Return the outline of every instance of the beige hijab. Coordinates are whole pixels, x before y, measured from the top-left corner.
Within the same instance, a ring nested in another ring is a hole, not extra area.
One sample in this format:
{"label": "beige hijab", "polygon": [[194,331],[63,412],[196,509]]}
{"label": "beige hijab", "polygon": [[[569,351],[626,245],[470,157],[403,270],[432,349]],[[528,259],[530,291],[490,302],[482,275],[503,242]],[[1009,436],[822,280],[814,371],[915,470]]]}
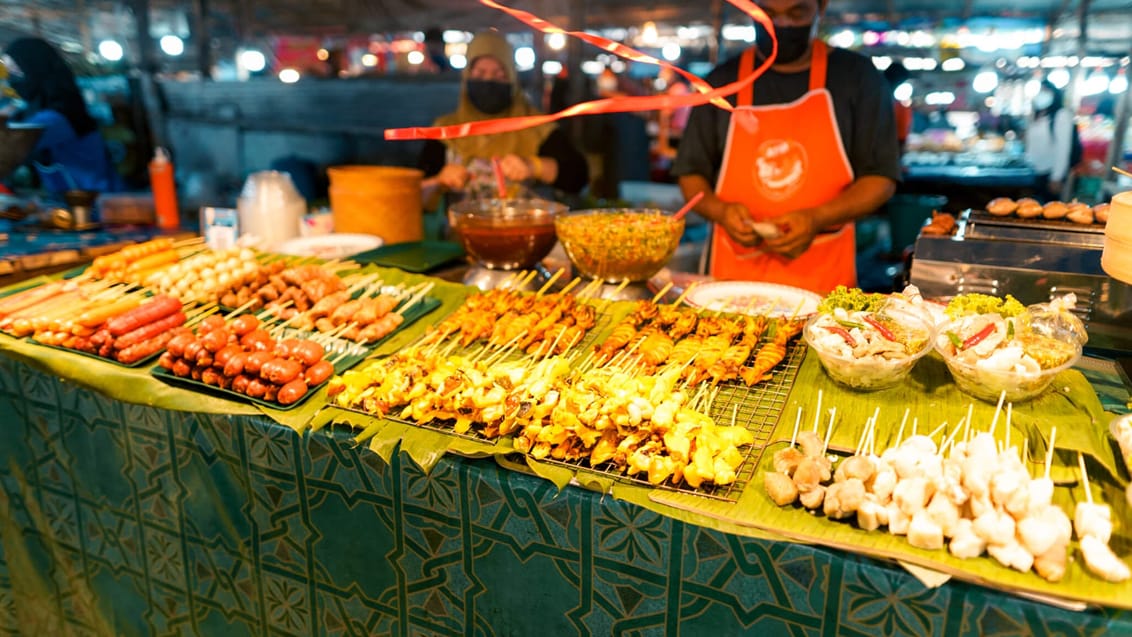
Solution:
{"label": "beige hijab", "polygon": [[[486,31],[477,34],[469,44],[466,53],[467,64],[462,74],[461,90],[457,111],[436,119],[435,126],[447,126],[481,120],[541,114],[527,99],[520,86],[514,62],[514,53],[511,47],[499,33],[494,31]],[[474,158],[487,159],[512,153],[525,158],[535,156],[542,143],[556,127],[554,123],[516,131],[443,140],[449,150],[457,154],[465,163]],[[506,111],[496,114],[486,114],[475,108],[467,98],[466,84],[469,72],[475,60],[485,55],[495,57],[503,66],[513,87],[513,97],[511,105]]]}

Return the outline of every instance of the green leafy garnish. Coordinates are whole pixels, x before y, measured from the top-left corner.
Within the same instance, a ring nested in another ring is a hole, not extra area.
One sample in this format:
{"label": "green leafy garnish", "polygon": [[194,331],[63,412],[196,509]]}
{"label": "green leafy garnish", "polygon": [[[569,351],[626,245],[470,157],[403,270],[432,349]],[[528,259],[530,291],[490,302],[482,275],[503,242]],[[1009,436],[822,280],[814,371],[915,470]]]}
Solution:
{"label": "green leafy garnish", "polygon": [[962,349],[963,342],[958,335],[953,332],[949,331],[945,333],[953,346],[957,349]]}
{"label": "green leafy garnish", "polygon": [[946,313],[952,319],[967,315],[986,314],[998,313],[1005,318],[1016,316],[1022,313],[1026,309],[1019,301],[1009,294],[1003,299],[989,295],[977,293],[969,293],[954,297],[947,306]]}
{"label": "green leafy garnish", "polygon": [[871,312],[880,311],[887,299],[887,295],[876,293],[868,293],[858,288],[848,288],[844,286],[838,286],[821,301],[818,307],[818,313],[832,313],[835,309],[840,308],[850,312],[855,311],[866,311]]}

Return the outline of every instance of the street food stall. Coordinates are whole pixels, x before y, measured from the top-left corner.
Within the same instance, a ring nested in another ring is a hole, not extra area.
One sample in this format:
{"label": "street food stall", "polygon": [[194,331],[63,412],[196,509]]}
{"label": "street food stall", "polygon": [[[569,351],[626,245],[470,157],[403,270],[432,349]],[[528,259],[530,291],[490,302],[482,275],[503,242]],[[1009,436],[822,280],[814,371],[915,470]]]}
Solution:
{"label": "street food stall", "polygon": [[[825,296],[759,283],[716,282],[619,302],[604,278],[628,280],[628,271],[573,277],[562,270],[535,286],[536,270],[510,269],[489,291],[369,263],[365,253],[331,261],[160,239],[105,255],[84,268],[6,288],[0,301],[2,410],[15,416],[6,431],[2,586],[16,630],[51,633],[63,626],[113,633],[275,631],[281,633],[426,631],[558,632],[808,630],[1008,634],[1055,626],[1073,633],[1126,630],[1129,592],[1128,418],[1128,393],[1118,378],[1079,371],[1085,333],[1070,298],[1023,306],[1002,290],[945,307],[911,289],[885,296],[847,290]],[[672,214],[609,211],[587,222],[665,228]],[[567,255],[582,274],[619,263],[571,244]],[[608,245],[646,281],[664,264]]]}

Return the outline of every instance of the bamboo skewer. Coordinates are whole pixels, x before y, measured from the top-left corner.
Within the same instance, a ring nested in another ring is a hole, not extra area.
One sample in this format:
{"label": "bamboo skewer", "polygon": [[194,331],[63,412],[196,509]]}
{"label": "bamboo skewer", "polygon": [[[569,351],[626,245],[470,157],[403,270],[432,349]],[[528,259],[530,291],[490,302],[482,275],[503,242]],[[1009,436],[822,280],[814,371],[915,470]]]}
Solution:
{"label": "bamboo skewer", "polygon": [[1050,438],[1047,449],[1044,466],[1044,478],[1049,479],[1053,455],[1054,454],[1056,435],[1056,425],[1051,430]]}
{"label": "bamboo skewer", "polygon": [[813,432],[817,433],[819,425],[821,414],[822,403],[823,399],[823,390],[819,388],[817,405],[814,419]]}
{"label": "bamboo skewer", "polygon": [[798,408],[794,427],[792,435],[790,441],[790,447],[794,447],[796,442],[797,435],[798,433],[802,415],[802,408],[799,404]]}
{"label": "bamboo skewer", "polygon": [[673,302],[672,306],[679,306],[683,302],[684,302],[687,296],[699,283],[698,281],[694,281],[689,284]]}
{"label": "bamboo skewer", "polygon": [[1087,473],[1084,458],[1082,453],[1078,451],[1078,463],[1084,489],[1085,490],[1086,500],[1089,505],[1093,504],[1093,499],[1090,482]]}
{"label": "bamboo skewer", "polygon": [[829,444],[834,427],[837,409],[836,406],[830,409],[830,416],[826,434],[823,443],[823,455],[827,453]]}
{"label": "bamboo skewer", "polygon": [[[653,304],[657,304],[668,292],[674,285],[672,281],[669,281],[654,296],[651,301]],[[627,285],[627,280],[622,282],[622,286]]]}

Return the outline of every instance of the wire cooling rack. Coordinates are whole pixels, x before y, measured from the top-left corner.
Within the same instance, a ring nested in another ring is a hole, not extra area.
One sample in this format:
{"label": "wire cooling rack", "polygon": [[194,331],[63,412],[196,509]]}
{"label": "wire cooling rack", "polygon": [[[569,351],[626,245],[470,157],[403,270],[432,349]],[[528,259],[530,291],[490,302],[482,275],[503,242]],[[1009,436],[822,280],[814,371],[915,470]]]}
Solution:
{"label": "wire cooling rack", "polygon": [[772,439],[775,428],[785,408],[787,399],[804,357],[806,346],[800,339],[794,339],[787,349],[786,356],[774,369],[771,379],[752,387],[733,382],[723,383],[711,403],[709,414],[717,424],[743,426],[753,434],[754,442],[743,449],[743,461],[736,470],[736,480],[725,486],[703,486],[695,488],[685,484],[674,485],[669,482],[653,484],[640,474],[629,476],[624,473],[623,468],[611,463],[592,466],[584,459],[574,462],[545,458],[537,461],[550,463],[599,474],[630,483],[732,502],[736,501],[756,472],[763,452]]}
{"label": "wire cooling rack", "polygon": [[[743,426],[752,433],[754,442],[743,449],[743,461],[736,470],[736,479],[728,485],[692,487],[686,484],[672,484],[669,480],[661,484],[650,483],[644,474],[626,475],[623,467],[611,462],[591,466],[586,458],[575,461],[561,460],[548,457],[534,460],[613,478],[619,481],[733,502],[738,498],[755,474],[765,447],[771,442],[775,428],[785,408],[788,397],[804,356],[806,347],[799,337],[789,344],[783,360],[772,371],[770,379],[750,388],[738,381],[722,383],[712,390],[708,413],[717,424]],[[595,301],[595,324],[572,350],[579,364],[599,343],[606,334],[613,317],[606,302]],[[494,444],[498,438],[485,437],[480,426],[476,424],[465,432],[455,432],[453,420],[437,420],[421,423],[400,418],[397,410],[387,416],[391,420],[464,438]],[[475,356],[483,345],[474,344],[459,353]],[[511,356],[518,358],[524,355],[520,352]],[[344,407],[347,411],[366,412]],[[751,357],[759,350],[756,346]]]}

